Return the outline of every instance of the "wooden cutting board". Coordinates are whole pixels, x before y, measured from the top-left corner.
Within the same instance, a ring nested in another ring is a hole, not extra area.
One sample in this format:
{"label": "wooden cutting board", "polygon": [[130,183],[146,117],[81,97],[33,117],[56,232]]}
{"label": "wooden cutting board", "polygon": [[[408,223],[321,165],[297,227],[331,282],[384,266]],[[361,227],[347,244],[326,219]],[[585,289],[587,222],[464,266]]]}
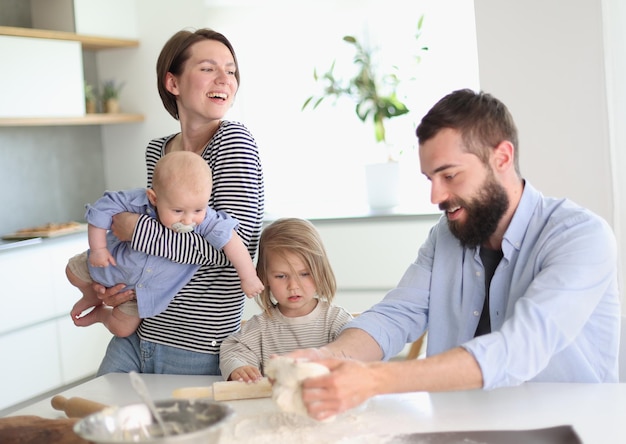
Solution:
{"label": "wooden cutting board", "polygon": [[70,221],[72,222],[58,223],[50,223],[43,225],[19,230],[14,233],[2,236],[2,239],[7,240],[18,240],[34,238],[38,237],[47,238],[70,234],[85,231],[87,230],[87,224]]}
{"label": "wooden cutting board", "polygon": [[172,394],[174,398],[203,398],[201,397],[211,398],[216,401],[226,401],[248,399],[263,398],[272,396],[272,383],[265,377],[260,380],[253,383],[249,383],[240,381],[218,381],[207,387],[185,387],[174,390]]}

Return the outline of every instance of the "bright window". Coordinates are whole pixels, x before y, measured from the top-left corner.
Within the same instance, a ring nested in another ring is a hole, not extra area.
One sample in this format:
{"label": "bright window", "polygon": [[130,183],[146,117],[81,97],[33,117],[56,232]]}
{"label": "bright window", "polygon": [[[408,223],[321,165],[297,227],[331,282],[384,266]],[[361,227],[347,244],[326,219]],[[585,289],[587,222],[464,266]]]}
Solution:
{"label": "bright window", "polygon": [[[313,69],[323,74],[336,59],[336,72],[352,69],[353,48],[341,39],[346,35],[353,35],[375,47],[388,63],[407,66],[411,57],[421,53],[421,61],[413,71],[405,74],[417,80],[401,84],[402,99],[411,110],[409,114],[391,120],[386,124],[388,141],[401,151],[403,192],[400,203],[416,212],[431,212],[429,183],[421,176],[416,150],[415,128],[423,115],[439,98],[455,89],[467,87],[478,90],[478,68],[473,3],[467,0],[371,1],[316,1],[307,6],[301,2],[273,1],[236,2],[234,6],[220,6],[208,24],[227,35],[237,51],[242,74],[242,83],[235,105],[227,117],[244,123],[252,132],[260,146],[266,181],[266,210],[272,214],[309,216],[318,213],[327,215],[336,209],[342,214],[353,209],[357,213],[367,208],[363,165],[378,159],[376,153],[373,125],[360,123],[348,99],[341,99],[334,107],[328,99],[315,110],[300,111],[305,99],[320,89],[313,79]],[[417,42],[414,38],[418,19],[423,13],[424,17],[422,35]],[[419,53],[420,46],[428,46],[428,52]]]}

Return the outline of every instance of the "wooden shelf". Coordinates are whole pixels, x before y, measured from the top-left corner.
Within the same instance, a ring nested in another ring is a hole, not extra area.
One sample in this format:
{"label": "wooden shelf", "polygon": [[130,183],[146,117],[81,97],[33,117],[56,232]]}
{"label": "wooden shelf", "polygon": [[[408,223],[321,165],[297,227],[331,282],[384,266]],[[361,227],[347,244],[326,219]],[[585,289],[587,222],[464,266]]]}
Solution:
{"label": "wooden shelf", "polygon": [[98,50],[139,46],[139,40],[123,39],[83,35],[69,32],[56,31],[16,27],[0,26],[0,35],[8,36],[25,37],[72,41],[76,41],[82,44],[83,49],[90,50]]}
{"label": "wooden shelf", "polygon": [[[85,35],[68,32],[16,27],[0,26],[0,36],[26,37],[79,42],[84,50],[99,50],[119,48],[130,48],[139,46],[139,40],[122,39]],[[144,116],[140,114],[120,114],[87,114],[83,116],[65,117],[14,117],[0,118],[0,127],[37,126],[62,126],[118,124],[140,122],[144,121]]]}
{"label": "wooden shelf", "polygon": [[61,126],[84,125],[96,125],[117,124],[141,122],[144,120],[144,116],[140,114],[122,114],[124,113],[108,114],[99,113],[95,114],[86,114],[85,116],[73,117],[34,117],[12,118],[0,118],[0,127],[35,126]]}

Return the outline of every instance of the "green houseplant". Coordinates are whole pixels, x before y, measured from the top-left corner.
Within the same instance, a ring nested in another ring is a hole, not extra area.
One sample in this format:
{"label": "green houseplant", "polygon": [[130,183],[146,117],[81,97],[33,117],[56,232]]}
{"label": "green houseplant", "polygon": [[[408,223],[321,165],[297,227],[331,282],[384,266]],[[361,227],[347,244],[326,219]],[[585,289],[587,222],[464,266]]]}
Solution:
{"label": "green houseplant", "polygon": [[103,82],[102,95],[102,100],[104,107],[105,112],[110,113],[115,113],[119,112],[119,96],[124,85],[124,83],[119,83],[114,80],[108,80]]}
{"label": "green houseplant", "polygon": [[[352,99],[355,103],[355,114],[364,123],[370,121],[373,125],[376,142],[384,144],[386,140],[385,121],[408,113],[409,109],[398,97],[397,88],[401,81],[396,66],[391,67],[391,71],[381,75],[376,64],[374,50],[366,47],[354,36],[347,35],[343,37],[343,41],[354,46],[355,51],[353,63],[359,68],[353,77],[346,79],[337,77],[334,72],[335,66],[334,60],[330,69],[320,76],[314,68],[314,80],[323,85],[323,93],[318,96],[313,95],[307,98],[302,106],[302,111],[311,105],[314,110],[326,99],[330,98],[337,99],[344,97]],[[421,16],[417,23],[417,27],[415,37],[417,41],[420,37],[424,16]],[[419,51],[427,51],[428,47],[421,47]],[[414,61],[419,62],[420,58],[418,54]]]}
{"label": "green houseplant", "polygon": [[[322,93],[317,96],[313,95],[307,98],[302,106],[302,111],[310,106],[315,109],[326,99],[350,98],[355,104],[355,115],[364,123],[372,122],[376,144],[385,150],[386,162],[365,165],[366,188],[369,207],[375,210],[392,208],[399,204],[400,181],[399,176],[399,163],[395,162],[392,151],[386,142],[386,132],[385,123],[390,119],[409,113],[409,109],[398,96],[398,87],[401,82],[400,70],[394,65],[382,75],[376,59],[374,50],[363,45],[355,36],[343,36],[344,41],[354,47],[353,63],[358,68],[352,77],[346,78],[338,77],[335,73],[335,60],[331,65],[330,69],[320,76],[314,69],[314,80],[322,85]],[[420,39],[424,17],[422,14],[417,23],[415,39]],[[420,62],[420,53],[429,49],[422,45],[414,59],[415,64]]]}
{"label": "green houseplant", "polygon": [[84,87],[86,110],[87,113],[96,113],[97,105],[97,92],[93,85],[86,83]]}

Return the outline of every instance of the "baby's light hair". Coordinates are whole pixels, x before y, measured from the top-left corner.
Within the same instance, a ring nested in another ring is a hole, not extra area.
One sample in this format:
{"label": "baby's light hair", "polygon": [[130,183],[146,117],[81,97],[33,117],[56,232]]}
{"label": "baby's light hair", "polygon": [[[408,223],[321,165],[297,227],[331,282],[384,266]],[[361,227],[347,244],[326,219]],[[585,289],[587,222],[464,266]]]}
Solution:
{"label": "baby's light hair", "polygon": [[264,311],[269,314],[273,305],[268,283],[268,257],[270,253],[282,255],[289,253],[297,255],[309,269],[317,290],[318,299],[331,303],[336,293],[336,279],[321,238],[315,226],[307,220],[296,218],[282,218],[273,222],[262,231],[259,243],[259,254],[256,268],[258,276],[266,287],[256,300]]}
{"label": "baby's light hair", "polygon": [[210,196],[212,185],[212,172],[206,161],[199,155],[190,151],[175,151],[167,154],[160,158],[155,166],[152,183],[152,187],[157,194],[165,192],[169,189],[176,188],[183,188],[193,193],[202,192],[208,188]]}

